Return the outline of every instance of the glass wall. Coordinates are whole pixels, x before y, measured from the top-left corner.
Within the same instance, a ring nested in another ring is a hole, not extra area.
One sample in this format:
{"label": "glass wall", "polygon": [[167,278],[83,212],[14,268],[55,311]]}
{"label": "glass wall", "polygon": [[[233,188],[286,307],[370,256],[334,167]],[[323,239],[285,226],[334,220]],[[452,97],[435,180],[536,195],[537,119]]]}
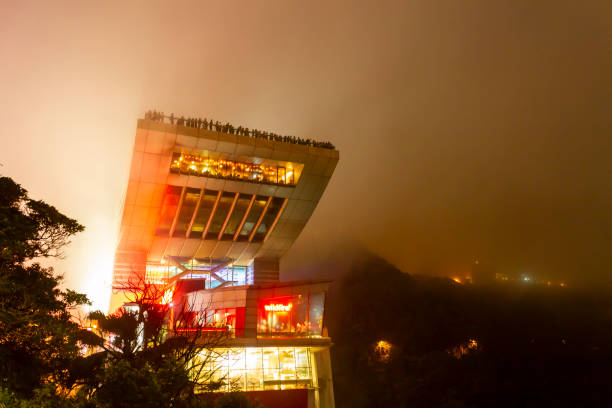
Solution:
{"label": "glass wall", "polygon": [[157,235],[169,235],[170,230],[176,213],[182,190],[182,187],[168,185],[163,200],[160,218],[156,232]]}
{"label": "glass wall", "polygon": [[[241,266],[228,266],[216,272],[218,276],[226,281],[232,282],[229,286],[237,286],[249,284],[247,281],[246,270],[248,268]],[[206,288],[207,289],[215,288],[221,284],[217,279],[210,277],[210,281],[207,281]]]}
{"label": "glass wall", "polygon": [[222,235],[222,239],[227,240],[233,239],[235,233],[245,215],[251,201],[252,195],[244,194],[241,193],[238,198],[229,219],[225,229]]}
{"label": "glass wall", "polygon": [[308,389],[313,387],[312,349],[306,347],[249,347],[245,348],[222,348],[204,351],[199,356],[200,363],[204,364],[206,373],[213,373],[210,381],[221,381],[223,385],[220,391],[245,391],[299,389]]}
{"label": "glass wall", "polygon": [[273,197],[255,234],[253,238],[253,242],[262,242],[268,232],[272,226],[280,211],[285,200],[284,198],[278,197]]}
{"label": "glass wall", "polygon": [[228,160],[221,158],[215,158],[204,156],[174,152],[170,170],[174,173],[245,181],[277,185],[296,186],[304,164],[293,163],[257,164],[244,161]]}
{"label": "glass wall", "polygon": [[189,235],[189,238],[202,238],[202,235],[211,214],[218,195],[218,191],[210,190],[205,190],[202,198]]}
{"label": "glass wall", "polygon": [[[145,279],[146,283],[157,284],[165,284],[171,278],[182,272],[180,268],[170,263],[153,263],[151,262],[146,264],[146,272]],[[195,259],[181,264],[190,271],[181,277],[181,279],[201,279],[205,280],[205,288],[209,289],[217,287],[222,283],[218,280],[210,276],[210,271],[214,266],[207,262],[199,262]],[[248,281],[247,271],[247,267],[234,265],[225,267],[216,272],[217,275],[226,281],[230,282],[228,286],[238,286],[252,284],[252,279]]]}
{"label": "glass wall", "polygon": [[172,277],[179,273],[180,273],[180,269],[173,265],[168,265],[157,263],[147,263],[146,266],[145,282],[149,284],[165,284]]}
{"label": "glass wall", "polygon": [[267,201],[269,197],[257,195],[254,200],[246,220],[238,236],[237,241],[247,241],[252,231],[260,217]]}
{"label": "glass wall", "polygon": [[184,318],[176,323],[176,327],[178,331],[220,331],[229,333],[234,337],[244,337],[245,311],[245,307],[235,307],[233,308],[207,309],[197,312],[189,312],[185,314]]}
{"label": "glass wall", "polygon": [[203,190],[187,187],[183,193],[183,187],[175,186],[168,186],[163,199],[159,223],[155,233],[160,236],[168,236],[176,215],[176,223],[173,234],[174,237],[201,238],[206,229],[206,239],[233,240],[235,236],[237,241],[244,242],[253,234],[253,242],[262,242],[278,217],[286,199],[280,197],[254,196],[249,194],[229,192],[221,192],[213,190]]}
{"label": "glass wall", "polygon": [[181,208],[178,216],[177,221],[173,235],[175,237],[185,237],[188,228],[190,223],[196,206],[200,196],[200,189],[192,188],[187,188],[184,195]]}
{"label": "glass wall", "polygon": [[217,239],[218,236],[230,210],[235,197],[236,193],[227,192],[223,192],[219,201],[216,209],[214,213],[208,230],[205,239]]}
{"label": "glass wall", "polygon": [[324,293],[312,293],[314,294],[296,295],[264,299],[259,299],[258,310],[258,320],[257,333],[258,337],[320,337],[322,334],[324,302]]}

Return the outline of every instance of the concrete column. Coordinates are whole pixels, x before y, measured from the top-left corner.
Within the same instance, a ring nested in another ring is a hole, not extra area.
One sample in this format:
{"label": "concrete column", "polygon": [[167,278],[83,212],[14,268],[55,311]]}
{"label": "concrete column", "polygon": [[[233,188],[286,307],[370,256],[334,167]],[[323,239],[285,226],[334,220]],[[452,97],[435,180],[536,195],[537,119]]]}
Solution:
{"label": "concrete column", "polygon": [[314,355],[316,363],[316,369],[317,381],[319,389],[319,396],[320,408],[334,408],[335,404],[333,388],[333,383],[331,363],[329,348],[324,348],[315,352]]}

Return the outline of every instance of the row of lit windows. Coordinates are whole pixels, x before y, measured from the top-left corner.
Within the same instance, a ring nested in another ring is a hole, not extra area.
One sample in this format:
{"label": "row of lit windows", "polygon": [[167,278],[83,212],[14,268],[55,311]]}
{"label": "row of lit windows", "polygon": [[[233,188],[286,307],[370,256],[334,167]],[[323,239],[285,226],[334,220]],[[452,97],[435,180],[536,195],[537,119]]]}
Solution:
{"label": "row of lit windows", "polygon": [[[252,242],[261,242],[274,223],[285,201],[285,198],[227,192],[221,192],[213,190],[181,187],[169,185],[164,196],[160,218],[156,232],[157,235],[168,236],[176,216],[176,221],[173,233],[173,237],[181,237],[228,240],[247,241],[252,236]],[[182,195],[182,204],[179,208]]]}
{"label": "row of lit windows", "polygon": [[211,373],[210,382],[219,381],[223,384],[219,391],[241,391],[274,390],[305,388],[313,388],[312,351],[307,347],[265,347],[249,348],[230,348],[216,349],[203,351],[199,357],[198,363],[205,365],[203,372]]}
{"label": "row of lit windows", "polygon": [[178,321],[175,322],[175,328],[179,331],[195,331],[199,330],[206,331],[222,331],[226,332],[233,337],[244,337],[245,307],[233,308],[207,309],[196,312],[185,312]]}
{"label": "row of lit windows", "polygon": [[[165,284],[171,278],[183,272],[183,270],[177,266],[169,263],[147,263],[146,268],[146,282],[152,284]],[[212,267],[206,264],[200,264],[192,262],[188,262],[180,264],[190,272],[182,276],[183,279],[200,279],[204,280],[204,289],[213,289],[222,283],[210,275],[210,271]],[[235,286],[246,285],[252,283],[247,278],[247,267],[233,265],[222,268],[214,273],[226,282],[230,282],[228,286]]]}
{"label": "row of lit windows", "polygon": [[236,161],[175,152],[173,155],[170,171],[174,173],[216,178],[245,181],[277,185],[286,185],[293,186],[297,184],[303,165],[288,163],[285,165],[259,164]]}
{"label": "row of lit windows", "polygon": [[310,294],[288,296],[259,300],[258,311],[258,320],[257,333],[258,337],[320,337],[322,334],[325,293],[308,293]]}

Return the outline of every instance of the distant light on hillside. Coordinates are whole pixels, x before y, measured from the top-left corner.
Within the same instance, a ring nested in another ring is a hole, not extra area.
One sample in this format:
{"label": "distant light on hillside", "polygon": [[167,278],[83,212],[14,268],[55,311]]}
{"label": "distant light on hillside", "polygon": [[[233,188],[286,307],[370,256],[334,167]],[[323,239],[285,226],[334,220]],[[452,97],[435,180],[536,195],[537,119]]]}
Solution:
{"label": "distant light on hillside", "polygon": [[377,361],[382,362],[388,362],[391,356],[392,344],[384,340],[379,340],[376,344],[374,350],[374,356]]}

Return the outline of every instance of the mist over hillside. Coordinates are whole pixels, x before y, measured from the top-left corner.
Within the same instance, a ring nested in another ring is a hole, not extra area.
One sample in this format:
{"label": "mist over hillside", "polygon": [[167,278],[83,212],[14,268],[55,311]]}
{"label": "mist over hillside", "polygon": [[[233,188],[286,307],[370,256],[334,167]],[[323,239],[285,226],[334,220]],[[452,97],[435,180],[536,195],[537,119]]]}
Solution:
{"label": "mist over hillside", "polygon": [[458,284],[449,279],[407,274],[377,256],[356,248],[344,248],[321,258],[317,265],[292,272],[295,278],[322,277],[333,279],[326,303],[325,321],[334,344],[331,352],[334,374],[337,407],[410,407],[567,406],[608,406],[612,358],[612,299],[607,292],[580,291],[564,288],[506,282],[485,286]]}

